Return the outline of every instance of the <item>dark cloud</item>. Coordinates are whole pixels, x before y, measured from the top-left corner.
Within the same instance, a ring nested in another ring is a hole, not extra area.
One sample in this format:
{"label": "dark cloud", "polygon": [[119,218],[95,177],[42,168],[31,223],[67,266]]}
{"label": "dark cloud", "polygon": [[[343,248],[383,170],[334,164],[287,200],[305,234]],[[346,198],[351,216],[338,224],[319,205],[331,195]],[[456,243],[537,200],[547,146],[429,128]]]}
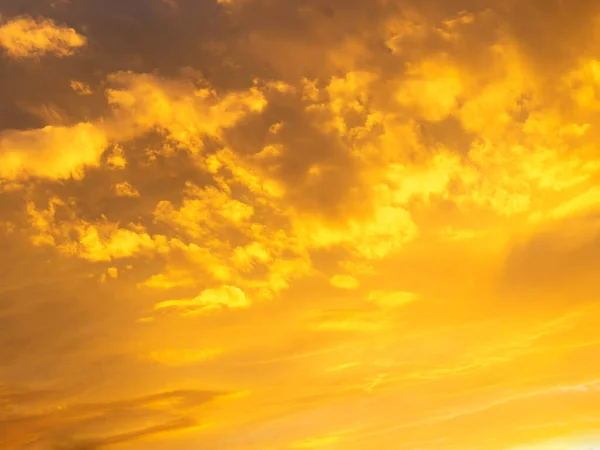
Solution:
{"label": "dark cloud", "polygon": [[[359,168],[353,160],[350,154],[351,147],[333,132],[325,131],[319,128],[325,120],[332,120],[327,114],[320,115],[305,111],[306,104],[296,95],[282,95],[272,97],[264,112],[259,116],[251,117],[242,122],[238,127],[226,133],[226,141],[242,153],[256,155],[267,146],[273,146],[281,151],[278,156],[267,156],[260,162],[266,174],[273,177],[285,187],[287,201],[303,210],[335,217],[343,211],[338,210],[348,200],[349,190],[359,184]],[[282,126],[276,133],[270,133],[270,127],[277,124]],[[322,172],[317,175],[311,175],[310,171],[314,168]]]}
{"label": "dark cloud", "polygon": [[[353,69],[383,70],[393,77],[403,71],[403,62],[420,57],[423,51],[451,51],[455,57],[465,56],[460,61],[482,67],[482,58],[472,58],[474,50],[482,52],[498,38],[498,32],[507,31],[542,70],[558,70],[584,51],[593,57],[594,21],[599,8],[593,0],[571,3],[561,1],[479,2],[468,0],[445,2],[365,2],[360,0],[320,2],[306,1],[279,2],[266,0],[249,0],[225,6],[212,1],[178,0],[176,9],[161,0],[123,2],[82,0],[55,4],[45,1],[11,1],[3,2],[2,13],[7,17],[25,14],[50,17],[59,23],[74,27],[89,39],[88,46],[72,58],[44,57],[43,63],[1,60],[0,94],[3,98],[2,128],[27,128],[39,125],[41,119],[27,111],[27,107],[44,104],[64,110],[67,116],[80,120],[103,113],[102,84],[107,74],[121,70],[177,75],[185,67],[200,70],[214,86],[225,89],[248,86],[254,77],[296,80],[302,76],[326,78]],[[402,57],[390,54],[385,45],[387,21],[397,17],[411,21],[428,20],[421,25],[443,27],[443,21],[456,17],[463,12],[480,14],[488,9],[494,12],[479,17],[474,24],[465,26],[463,40],[458,43],[449,43],[432,34],[407,42]],[[81,80],[90,84],[97,94],[81,99],[71,90],[67,80]]]}
{"label": "dark cloud", "polygon": [[[0,120],[0,129],[16,128],[21,129],[32,128],[47,124],[43,119],[30,112],[29,108],[44,105],[63,110],[66,116],[75,121],[89,120],[105,114],[107,110],[103,92],[105,79],[110,73],[129,70],[146,73],[157,73],[168,76],[177,75],[186,67],[199,70],[217,87],[235,87],[242,72],[234,71],[223,63],[227,56],[215,51],[213,43],[228,32],[226,19],[220,6],[211,1],[189,3],[174,11],[161,0],[122,2],[101,2],[86,0],[51,5],[51,1],[35,1],[23,2],[4,2],[0,11],[7,18],[24,15],[51,18],[58,24],[72,27],[89,40],[87,46],[71,58],[42,57],[39,61],[14,61],[0,57],[0,94],[3,98]],[[71,79],[88,83],[94,93],[84,97],[77,95],[68,84]],[[251,84],[252,74],[243,74],[243,86]]]}
{"label": "dark cloud", "polygon": [[[133,223],[140,224],[146,227],[152,232],[160,232],[153,220],[153,212],[158,201],[167,200],[177,204],[181,199],[181,194],[186,182],[192,182],[200,186],[211,184],[211,177],[197,167],[188,151],[184,149],[177,150],[175,157],[163,154],[164,137],[162,133],[152,132],[126,143],[120,146],[127,164],[124,168],[116,170],[106,170],[106,160],[114,150],[113,145],[107,149],[102,159],[103,167],[87,169],[85,178],[81,180],[69,179],[56,182],[39,180],[36,199],[38,207],[44,207],[50,197],[55,196],[62,199],[69,198],[75,199],[75,203],[67,208],[80,219],[92,222],[101,219],[103,215],[113,222],[117,222],[124,226]],[[126,182],[139,192],[140,197],[118,197],[115,190],[116,184]]]}

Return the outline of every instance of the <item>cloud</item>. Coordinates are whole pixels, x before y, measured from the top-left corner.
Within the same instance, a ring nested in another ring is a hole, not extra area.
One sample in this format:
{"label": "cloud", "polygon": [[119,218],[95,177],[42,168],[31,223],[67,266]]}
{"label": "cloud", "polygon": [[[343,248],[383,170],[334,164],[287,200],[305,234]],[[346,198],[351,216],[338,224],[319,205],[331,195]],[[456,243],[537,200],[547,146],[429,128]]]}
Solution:
{"label": "cloud", "polygon": [[[32,228],[30,238],[34,244],[39,246],[48,245],[55,247],[64,254],[79,257],[89,261],[109,261],[131,257],[135,255],[159,253],[166,250],[167,240],[164,236],[159,235],[151,236],[140,225],[131,224],[127,227],[120,227],[118,223],[109,222],[105,217],[92,223],[73,217],[72,211],[68,205],[55,197],[49,200],[47,210],[40,209],[32,202],[27,202],[27,211],[29,218],[29,222]],[[66,220],[61,221],[57,220],[57,212],[66,215]]]}
{"label": "cloud", "polygon": [[[66,409],[57,409],[43,414],[19,417],[0,421],[0,427],[4,432],[0,442],[9,447],[17,447],[33,443],[40,444],[46,448],[70,450],[81,449],[99,449],[123,443],[136,441],[149,436],[165,434],[179,430],[190,429],[198,426],[197,421],[184,414],[166,421],[158,414],[154,413],[157,404],[168,405],[176,410],[180,407],[183,412],[188,408],[198,408],[219,397],[222,393],[207,391],[168,391],[129,400],[89,404],[78,404]],[[140,423],[150,423],[153,425],[139,426],[124,426],[123,417],[129,423],[136,423],[136,415]],[[15,431],[22,428],[27,429],[29,436],[22,439]],[[93,432],[86,434],[99,437],[87,438],[80,437],[83,429],[88,429]],[[53,435],[66,437],[52,438]],[[121,433],[114,431],[123,429]],[[129,428],[135,431],[125,431]]]}
{"label": "cloud", "polygon": [[430,121],[438,121],[444,119],[455,110],[459,98],[463,92],[463,81],[460,71],[450,63],[443,60],[424,61],[415,67],[410,66],[407,70],[408,76],[397,93],[397,100],[401,105],[411,108],[424,119]]}
{"label": "cloud", "polygon": [[80,95],[91,95],[92,91],[89,86],[85,83],[80,81],[74,80],[70,80],[69,84],[71,88],[72,89]]}
{"label": "cloud", "polygon": [[[0,367],[0,448],[113,448],[302,448],[342,446],[346,449],[415,447],[502,449],[596,426],[597,390],[589,388],[597,351],[598,187],[598,17],[597,1],[471,0],[280,2],[271,0],[197,1],[130,0],[110,6],[84,1],[4,0],[0,27],[5,57],[0,80]],[[216,392],[245,392],[232,403]]]}
{"label": "cloud", "polygon": [[118,183],[114,186],[115,192],[117,196],[126,197],[139,197],[140,193],[132,186],[127,182],[120,182],[122,183]]}
{"label": "cloud", "polygon": [[193,80],[186,79],[180,80],[165,79],[149,74],[138,74],[130,72],[122,72],[111,75],[109,79],[111,86],[106,92],[109,103],[115,111],[114,118],[110,123],[112,134],[119,140],[127,140],[158,127],[169,133],[169,137],[176,143],[187,146],[192,152],[202,146],[201,137],[220,138],[223,129],[232,127],[248,113],[259,112],[265,107],[266,101],[261,92],[255,88],[251,88],[247,91],[229,93],[223,98],[219,98],[216,92],[208,86],[196,86]]}
{"label": "cloud", "polygon": [[[181,209],[175,210],[172,204],[166,201],[161,202],[156,206],[155,215],[157,220],[164,221],[187,232],[192,236],[198,238],[206,236],[209,230],[230,225],[235,227],[247,224],[254,212],[253,207],[236,200],[229,198],[228,193],[212,188],[201,189],[196,186],[188,185],[190,196],[184,200]],[[206,227],[199,227],[202,223]]]}
{"label": "cloud", "polygon": [[396,292],[374,291],[369,294],[368,300],[373,303],[384,309],[394,309],[416,301],[418,297],[415,293],[409,292]]}
{"label": "cloud", "polygon": [[125,157],[124,152],[122,148],[118,146],[114,146],[110,153],[107,154],[106,160],[106,164],[108,168],[115,170],[121,170],[125,168],[127,164],[127,161]]}
{"label": "cloud", "polygon": [[350,275],[345,275],[335,274],[330,280],[331,285],[343,289],[356,289],[359,285],[359,281],[355,278]]}
{"label": "cloud", "polygon": [[192,299],[174,300],[170,300],[158,303],[154,309],[183,309],[188,314],[201,313],[205,311],[210,311],[215,309],[226,308],[236,309],[239,308],[247,308],[251,304],[243,291],[237,287],[225,285],[219,288],[206,289],[196,297]]}
{"label": "cloud", "polygon": [[11,130],[0,132],[0,177],[13,180],[28,176],[61,179],[72,177],[82,178],[86,167],[98,165],[101,155],[108,144],[108,138],[103,130],[90,123],[81,123],[73,126],[48,126],[41,129],[21,131]]}
{"label": "cloud", "polygon": [[86,38],[78,33],[75,29],[64,26],[58,25],[51,19],[37,19],[27,16],[22,16],[10,20],[0,25],[0,43],[9,57],[18,59],[25,58],[35,58],[47,54],[53,54],[60,57],[70,56],[78,49],[88,44]]}
{"label": "cloud", "polygon": [[[166,130],[173,141],[190,145],[189,149],[193,151],[202,146],[202,139],[206,137],[219,138],[222,129],[232,126],[248,112],[259,111],[264,107],[265,101],[261,93],[254,88],[246,93],[232,94],[221,100],[209,89],[196,89],[190,80],[176,81],[143,74],[121,73],[111,76],[110,80],[114,87],[107,90],[108,100],[114,111],[106,121],[84,122],[71,126],[50,126],[33,130],[7,130],[0,133],[0,156],[2,164],[0,177],[12,179],[29,176],[55,178],[82,177],[85,168],[99,165],[102,154],[110,142],[124,142],[143,135],[158,127]],[[108,166],[122,169],[126,163],[118,146],[107,158]]]}

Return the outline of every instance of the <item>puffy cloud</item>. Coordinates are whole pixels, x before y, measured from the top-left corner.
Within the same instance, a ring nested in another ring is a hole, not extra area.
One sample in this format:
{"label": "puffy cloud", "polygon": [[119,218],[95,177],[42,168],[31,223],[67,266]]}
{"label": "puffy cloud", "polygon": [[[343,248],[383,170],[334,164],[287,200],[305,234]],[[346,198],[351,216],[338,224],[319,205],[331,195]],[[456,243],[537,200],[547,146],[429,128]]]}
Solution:
{"label": "puffy cloud", "polygon": [[[54,246],[64,254],[76,256],[91,261],[109,261],[158,252],[163,252],[167,250],[167,239],[160,235],[151,236],[141,227],[131,223],[127,228],[120,227],[118,223],[109,222],[106,217],[93,223],[78,219],[73,217],[71,206],[66,204],[58,198],[54,198],[49,201],[47,209],[38,209],[33,202],[27,202],[27,212],[32,230],[31,239],[34,244]],[[64,216],[63,221],[57,218],[58,213]]]}
{"label": "puffy cloud", "polygon": [[122,183],[117,183],[114,188],[117,196],[126,197],[138,197],[141,195],[140,194],[130,183],[126,182],[120,182]]}
{"label": "puffy cloud", "polygon": [[76,92],[80,95],[88,95],[92,94],[92,91],[90,87],[85,83],[81,81],[73,80],[72,79],[69,83],[70,87]]}
{"label": "puffy cloud", "polygon": [[430,61],[424,61],[415,67],[409,66],[407,70],[408,77],[403,82],[397,94],[397,101],[402,105],[414,109],[417,114],[425,120],[436,121],[444,119],[455,110],[458,101],[464,89],[464,82],[460,70],[447,61],[434,59]]}
{"label": "puffy cloud", "polygon": [[[0,177],[12,179],[25,176],[55,178],[82,177],[85,168],[99,165],[101,156],[109,142],[123,142],[142,136],[157,127],[167,131],[173,140],[180,143],[191,145],[190,150],[194,151],[202,146],[202,139],[207,137],[218,138],[224,128],[231,127],[247,113],[259,111],[265,106],[265,99],[257,89],[230,95],[220,100],[214,91],[207,89],[196,89],[191,81],[167,80],[144,74],[121,73],[112,76],[110,81],[120,89],[112,88],[107,90],[108,100],[114,111],[106,121],[84,122],[71,126],[50,126],[33,130],[7,130],[0,133]],[[126,164],[121,148],[117,146],[107,157],[106,164],[115,169],[124,168]]]}
{"label": "puffy cloud", "polygon": [[9,130],[0,132],[0,177],[14,180],[24,176],[43,177],[57,179],[73,177],[78,178],[82,177],[87,166],[95,166],[99,164],[100,157],[108,144],[108,138],[104,130],[91,123],[81,123],[73,126],[49,126],[34,130]]}
{"label": "puffy cloud", "polygon": [[213,230],[231,225],[237,227],[248,223],[254,212],[253,207],[236,200],[230,198],[227,193],[213,188],[201,189],[189,183],[188,187],[189,197],[184,200],[181,208],[177,211],[169,201],[160,201],[154,213],[157,220],[163,221],[185,231],[193,237],[200,238],[208,235]]}
{"label": "puffy cloud", "polygon": [[229,93],[221,99],[214,90],[205,85],[197,86],[199,79],[194,85],[194,80],[187,79],[179,80],[164,79],[150,74],[138,74],[130,72],[112,74],[109,80],[111,87],[106,91],[109,104],[115,109],[114,117],[110,123],[115,139],[127,140],[151,130],[157,127],[165,131],[174,142],[187,146],[192,151],[202,146],[202,137],[220,138],[223,129],[233,126],[247,114],[260,111],[266,106],[266,99],[255,86],[247,91]]}
{"label": "puffy cloud", "polygon": [[59,25],[50,19],[37,19],[27,16],[21,16],[8,21],[0,25],[0,44],[10,58],[33,58],[48,54],[52,54],[63,57],[71,55],[79,48],[87,44],[86,38],[78,33],[75,29]]}
{"label": "puffy cloud", "polygon": [[116,170],[124,169],[126,167],[127,163],[122,147],[118,146],[114,146],[114,148],[107,154],[106,161],[106,166],[111,169]]}
{"label": "puffy cloud", "polygon": [[318,248],[328,248],[336,246],[342,246],[353,249],[358,256],[368,259],[381,259],[399,250],[408,242],[414,239],[417,234],[417,227],[406,209],[385,203],[381,204],[376,203],[371,214],[364,217],[353,218],[344,224],[330,224],[324,221],[306,216],[297,219],[296,226],[300,237],[309,247]]}

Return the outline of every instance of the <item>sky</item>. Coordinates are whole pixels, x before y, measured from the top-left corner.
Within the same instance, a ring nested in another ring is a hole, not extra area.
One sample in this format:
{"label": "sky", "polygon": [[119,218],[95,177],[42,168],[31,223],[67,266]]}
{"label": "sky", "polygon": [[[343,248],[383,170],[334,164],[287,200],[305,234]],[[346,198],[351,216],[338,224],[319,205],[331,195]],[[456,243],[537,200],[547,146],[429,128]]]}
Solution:
{"label": "sky", "polygon": [[371,450],[600,450],[600,282],[600,11],[597,0],[12,0],[2,0],[0,14],[0,448],[42,450]]}

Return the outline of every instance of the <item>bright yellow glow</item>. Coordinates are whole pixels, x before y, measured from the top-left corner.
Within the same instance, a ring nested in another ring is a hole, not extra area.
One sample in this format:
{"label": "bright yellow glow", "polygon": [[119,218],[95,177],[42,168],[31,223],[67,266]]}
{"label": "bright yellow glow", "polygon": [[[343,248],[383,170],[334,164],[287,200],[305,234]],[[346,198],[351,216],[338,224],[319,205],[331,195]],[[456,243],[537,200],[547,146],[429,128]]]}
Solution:
{"label": "bright yellow glow", "polygon": [[26,58],[37,57],[48,53],[63,56],[72,55],[77,48],[85,46],[87,42],[86,38],[77,33],[76,29],[58,25],[52,20],[36,20],[26,15],[0,24],[0,47],[4,47],[7,54],[13,58]]}
{"label": "bright yellow glow", "polygon": [[596,1],[522,0],[445,1],[330,0],[326,2],[228,0],[136,2],[135,15],[128,2],[57,1],[8,3],[0,18],[0,336],[0,449],[68,449],[195,450],[200,448],[242,450],[344,449],[503,450],[600,449],[600,403],[600,183],[600,3]]}

